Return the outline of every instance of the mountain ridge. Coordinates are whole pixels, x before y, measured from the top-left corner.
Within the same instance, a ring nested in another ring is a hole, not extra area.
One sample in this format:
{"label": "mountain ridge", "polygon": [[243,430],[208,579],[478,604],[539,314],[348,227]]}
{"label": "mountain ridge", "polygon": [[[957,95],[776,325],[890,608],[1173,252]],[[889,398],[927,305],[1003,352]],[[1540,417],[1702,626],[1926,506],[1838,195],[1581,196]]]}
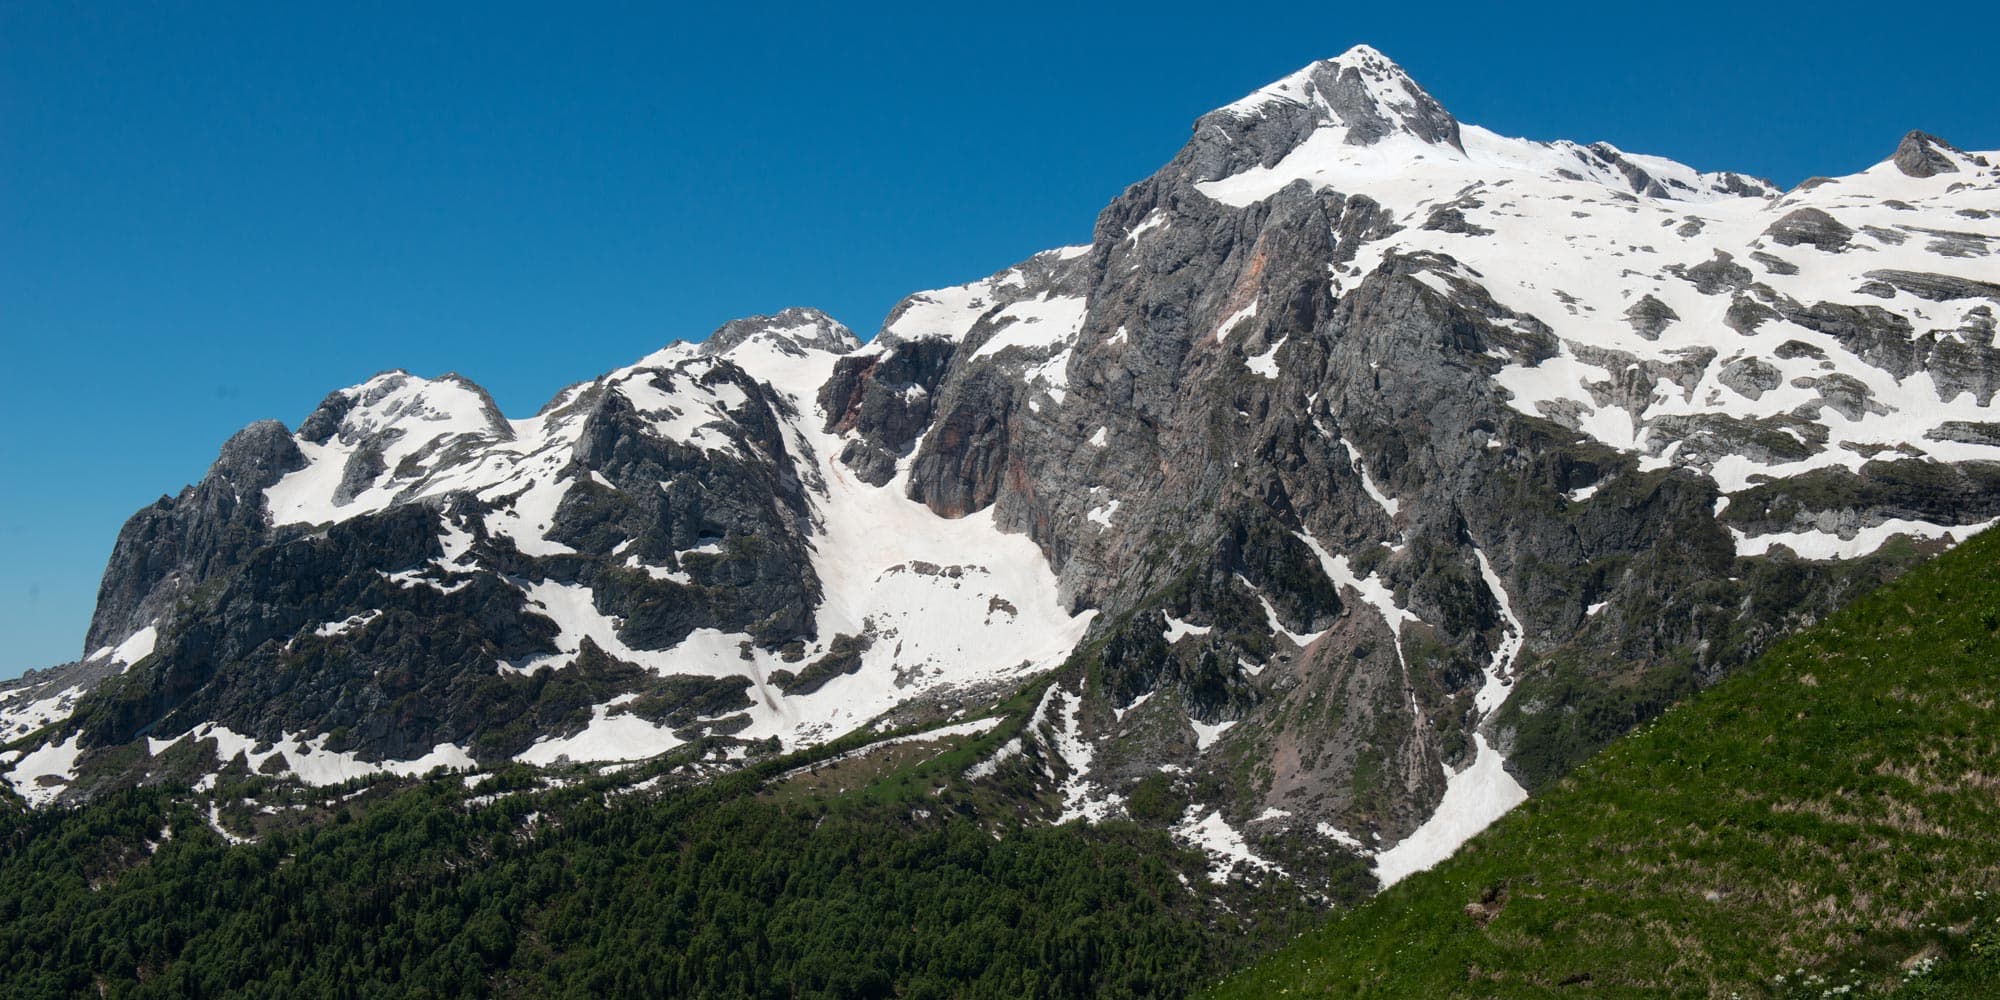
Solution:
{"label": "mountain ridge", "polygon": [[[1186,840],[1241,845],[1256,831],[1308,832],[1373,858],[1385,880],[1422,866],[1589,751],[1910,559],[1882,548],[1896,533],[1946,545],[1996,518],[1991,283],[2000,194],[1989,159],[1924,136],[1868,171],[1791,190],[1594,145],[1505,139],[1454,118],[1381,54],[1360,46],[1201,117],[1179,155],[1100,212],[1091,245],[1046,251],[986,279],[906,297],[868,343],[813,309],[742,320],[561,392],[533,418],[508,419],[470,382],[389,372],[328,396],[295,432],[264,422],[235,436],[203,482],[138,514],[121,533],[80,666],[0,694],[10,787],[40,803],[130,781],[205,780],[233,766],[329,776],[442,763],[642,758],[702,738],[806,747],[896,712],[946,716],[1061,668],[1032,730],[1060,816],[1125,814],[1140,784],[1163,773],[1188,808],[1167,823]],[[1232,845],[1231,863],[1271,863]]]}

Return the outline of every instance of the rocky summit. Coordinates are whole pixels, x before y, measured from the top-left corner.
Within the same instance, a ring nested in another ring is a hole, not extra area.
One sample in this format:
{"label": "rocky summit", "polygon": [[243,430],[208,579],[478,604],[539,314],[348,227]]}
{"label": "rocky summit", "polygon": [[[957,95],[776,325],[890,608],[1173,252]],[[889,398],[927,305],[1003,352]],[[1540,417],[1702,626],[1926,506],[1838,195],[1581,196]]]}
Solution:
{"label": "rocky summit", "polygon": [[242,769],[312,784],[446,767],[634,761],[707,740],[721,768],[867,731],[936,721],[944,738],[989,732],[988,707],[1030,692],[1029,722],[963,776],[1008,789],[1038,819],[1135,817],[1210,852],[1217,870],[1311,871],[1327,854],[1362,855],[1385,884],[1427,866],[1597,747],[1741,666],[1782,634],[2000,517],[1999,174],[1995,159],[1913,131],[1876,167],[1790,189],[1610,147],[1508,138],[1457,120],[1391,60],[1361,46],[1201,117],[1178,156],[1103,208],[1090,244],[1050,250],[981,281],[907,296],[868,342],[814,309],[743,319],[562,391],[537,414],[510,418],[469,380],[389,372],[330,395],[295,429],[262,421],[231,437],[202,481],[135,514],[119,534],[80,661],[31,674],[0,692],[0,773],[30,805],[73,802],[131,783],[207,782]]}

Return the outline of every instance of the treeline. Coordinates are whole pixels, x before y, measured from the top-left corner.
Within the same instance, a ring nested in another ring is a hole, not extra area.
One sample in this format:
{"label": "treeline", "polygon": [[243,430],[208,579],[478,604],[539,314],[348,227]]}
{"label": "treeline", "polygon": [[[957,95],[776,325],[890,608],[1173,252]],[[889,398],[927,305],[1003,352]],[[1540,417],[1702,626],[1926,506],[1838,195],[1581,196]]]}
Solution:
{"label": "treeline", "polygon": [[[0,815],[0,993],[9,996],[401,996],[1148,997],[1178,995],[1305,927],[1315,916],[1290,885],[1209,884],[1204,859],[1134,825],[990,828],[965,801],[780,800],[756,794],[753,781],[728,779],[656,795],[613,795],[602,781],[564,790],[514,794],[471,806],[456,778],[374,790],[292,823],[263,820],[257,843],[231,846],[211,828],[207,805],[157,788],[120,791],[81,809]],[[224,789],[225,817],[246,815],[241,789]]]}

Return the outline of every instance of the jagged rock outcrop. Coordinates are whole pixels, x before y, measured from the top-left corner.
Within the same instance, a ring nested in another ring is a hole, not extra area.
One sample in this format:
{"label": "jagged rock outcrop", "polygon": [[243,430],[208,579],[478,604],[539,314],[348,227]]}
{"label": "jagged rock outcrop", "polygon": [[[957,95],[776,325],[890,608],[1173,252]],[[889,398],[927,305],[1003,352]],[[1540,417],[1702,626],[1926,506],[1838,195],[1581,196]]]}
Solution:
{"label": "jagged rock outcrop", "polygon": [[1896,168],[1906,175],[1917,178],[1929,178],[1942,173],[1954,173],[1959,170],[1953,159],[1946,151],[1959,152],[1955,147],[1937,137],[1914,129],[1905,135],[1893,154],[1892,161]]}
{"label": "jagged rock outcrop", "polygon": [[120,531],[104,574],[85,647],[93,651],[118,642],[163,616],[185,592],[200,586],[263,543],[265,516],[257,497],[304,461],[287,428],[275,421],[259,421],[230,438],[202,481],[135,514]]}

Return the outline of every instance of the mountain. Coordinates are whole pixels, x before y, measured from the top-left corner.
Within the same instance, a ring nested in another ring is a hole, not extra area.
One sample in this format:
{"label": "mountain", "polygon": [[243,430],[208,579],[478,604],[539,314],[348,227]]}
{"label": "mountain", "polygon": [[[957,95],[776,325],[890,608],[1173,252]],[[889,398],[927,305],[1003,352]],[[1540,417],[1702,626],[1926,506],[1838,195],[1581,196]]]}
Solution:
{"label": "mountain", "polygon": [[1021,809],[1047,819],[1134,817],[1211,852],[1215,874],[1319,872],[1329,854],[1363,857],[1386,884],[1425,867],[1608,741],[1730,673],[1783,635],[2000,517],[2000,422],[1995,415],[2000,175],[1992,159],[1916,132],[1872,169],[1791,189],[1596,145],[1509,139],[1458,121],[1381,53],[1361,46],[1201,117],[1179,155],[1102,210],[1090,244],[1047,251],[987,279],[907,297],[868,343],[811,309],[750,318],[565,390],[533,417],[509,419],[470,381],[390,372],[330,395],[295,430],[264,421],[233,437],[203,481],[136,514],[119,533],[81,661],[28,677],[0,695],[7,783],[32,804],[78,801],[130,783],[216,781],[250,771],[324,785],[367,774],[636,760],[695,745],[736,764],[850,735],[951,721],[964,741],[996,731],[986,708],[1032,689],[1036,709],[963,778],[1021,790]]}

